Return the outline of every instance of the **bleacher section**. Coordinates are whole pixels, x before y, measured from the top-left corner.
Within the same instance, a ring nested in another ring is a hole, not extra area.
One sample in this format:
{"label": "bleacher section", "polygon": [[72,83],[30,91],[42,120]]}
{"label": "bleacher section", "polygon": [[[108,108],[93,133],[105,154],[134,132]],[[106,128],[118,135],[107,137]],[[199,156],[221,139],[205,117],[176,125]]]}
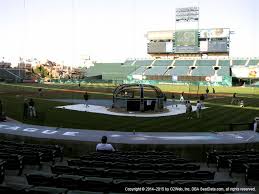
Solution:
{"label": "bleacher section", "polygon": [[133,72],[132,71],[132,75],[142,75],[144,72],[146,68],[145,66],[142,66],[140,67]]}
{"label": "bleacher section", "polygon": [[146,69],[145,75],[164,75],[165,71],[166,73],[167,67],[168,66],[153,66],[153,67],[147,70]]}
{"label": "bleacher section", "polygon": [[153,64],[153,66],[170,66],[172,64],[173,60],[156,60]]}
{"label": "bleacher section", "polygon": [[199,66],[192,70],[192,76],[210,76],[214,75],[215,72],[212,66]]}
{"label": "bleacher section", "polygon": [[138,66],[136,67],[143,66],[147,66],[152,65],[150,64],[154,61],[152,60],[136,60],[136,63],[135,61],[134,66]]}
{"label": "bleacher section", "polygon": [[128,75],[132,73],[133,71],[137,70],[139,66],[134,66],[136,65],[130,66],[132,65],[123,65],[121,71],[122,78],[123,76],[125,80],[126,79]]}
{"label": "bleacher section", "polygon": [[132,65],[133,64],[135,60],[127,60],[122,64],[125,65]]}
{"label": "bleacher section", "polygon": [[[237,69],[240,67],[244,68],[245,73],[249,71],[249,66],[254,66],[259,63],[259,59],[254,58],[249,60],[250,59],[230,59],[224,58],[214,59],[197,59],[193,58],[191,59],[185,58],[181,59],[179,58],[174,60],[172,59],[137,60],[128,60],[123,63],[96,63],[95,66],[90,68],[87,73],[86,77],[91,77],[96,79],[111,80],[127,81],[131,83],[139,82],[138,77],[133,77],[133,75],[148,75],[142,82],[148,83],[160,81],[171,83],[175,82],[184,83],[188,80],[192,82],[197,82],[197,80],[204,80],[202,85],[206,85],[207,83],[203,77],[206,76],[214,76],[212,75],[225,76],[219,81],[215,82],[215,85],[225,85],[230,86],[232,85],[231,72],[233,72],[233,76],[237,77],[242,75],[236,72],[242,72],[241,69]],[[191,76],[189,77],[179,77],[179,79],[173,81],[169,76]],[[192,70],[189,68],[193,66],[197,67]],[[195,75],[194,79],[190,78]],[[217,64],[217,68],[213,69],[214,68]]]}
{"label": "bleacher section", "polygon": [[248,60],[232,60],[232,65],[245,65],[247,61]]}
{"label": "bleacher section", "polygon": [[215,66],[216,64],[216,60],[197,60],[196,62],[196,66]]}
{"label": "bleacher section", "polygon": [[217,75],[220,76],[230,76],[230,67],[226,66],[221,66],[219,70],[217,71]]}
{"label": "bleacher section", "polygon": [[129,74],[130,74],[134,71],[135,71],[140,67],[145,67],[149,65],[154,61],[152,60],[135,60],[137,61],[131,60],[127,60],[124,64],[120,63],[95,63],[94,66],[90,67],[88,71],[86,76],[89,77],[99,76],[101,75],[103,80],[125,80]]}
{"label": "bleacher section", "polygon": [[194,62],[194,60],[175,60],[175,61],[174,65],[177,66],[192,66]]}
{"label": "bleacher section", "polygon": [[93,67],[90,67],[88,71],[87,70],[87,75],[85,76],[90,77],[101,75],[103,74],[101,73],[118,73],[116,72],[120,73],[121,71],[121,65],[123,64],[119,63],[95,63]]}
{"label": "bleacher section", "polygon": [[230,66],[230,60],[219,60],[218,65],[219,66]]}
{"label": "bleacher section", "polygon": [[180,76],[184,76],[188,75],[189,71],[189,66],[175,66],[177,67],[173,68],[172,69],[167,71],[166,75],[173,75]]}
{"label": "bleacher section", "polygon": [[0,79],[9,80],[18,80],[25,79],[26,75],[26,73],[24,69],[18,70],[20,69],[4,68],[0,68]]}

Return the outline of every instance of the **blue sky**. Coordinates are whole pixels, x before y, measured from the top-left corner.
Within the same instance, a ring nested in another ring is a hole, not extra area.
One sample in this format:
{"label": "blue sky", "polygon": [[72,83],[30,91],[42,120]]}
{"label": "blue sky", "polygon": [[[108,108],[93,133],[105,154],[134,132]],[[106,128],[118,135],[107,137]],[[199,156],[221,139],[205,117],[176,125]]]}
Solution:
{"label": "blue sky", "polygon": [[200,9],[200,28],[228,27],[235,32],[231,40],[231,46],[230,55],[234,57],[251,57],[255,56],[259,57],[259,23],[257,18],[259,18],[259,4],[257,0],[203,0],[195,1],[173,0],[24,0],[0,0],[0,22],[1,26],[0,37],[0,55],[9,58],[28,57],[47,58],[62,61],[66,63],[77,63],[84,56],[91,56],[91,59],[99,61],[123,61],[127,58],[133,57],[140,58],[149,57],[146,53],[146,45],[147,41],[143,35],[148,31],[157,30],[173,30],[174,26],[175,8],[193,5],[199,5]]}

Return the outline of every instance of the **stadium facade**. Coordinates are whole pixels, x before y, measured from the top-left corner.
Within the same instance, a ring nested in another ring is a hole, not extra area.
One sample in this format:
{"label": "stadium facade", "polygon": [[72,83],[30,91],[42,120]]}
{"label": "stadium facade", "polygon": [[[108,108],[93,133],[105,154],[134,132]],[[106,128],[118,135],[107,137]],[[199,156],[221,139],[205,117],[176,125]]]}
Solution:
{"label": "stadium facade", "polygon": [[165,83],[184,84],[226,86],[232,86],[234,80],[246,80],[250,83],[259,79],[259,58],[231,58],[229,55],[231,30],[228,28],[219,28],[199,29],[199,7],[187,7],[185,8],[177,8],[176,13],[175,30],[157,31],[151,31],[146,33],[147,43],[147,52],[150,56],[150,59],[139,60],[137,59],[129,59],[122,63],[95,63],[87,72],[86,77],[93,79],[101,79],[107,81],[119,81],[123,83],[137,83],[154,84]]}

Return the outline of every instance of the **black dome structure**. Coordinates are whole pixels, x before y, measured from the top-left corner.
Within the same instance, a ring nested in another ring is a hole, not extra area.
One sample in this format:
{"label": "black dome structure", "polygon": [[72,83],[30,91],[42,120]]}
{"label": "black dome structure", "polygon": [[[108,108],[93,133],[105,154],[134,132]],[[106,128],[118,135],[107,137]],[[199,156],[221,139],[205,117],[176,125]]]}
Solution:
{"label": "black dome structure", "polygon": [[113,106],[112,108],[117,110],[120,111],[139,111],[144,112],[146,111],[161,112],[165,109],[163,104],[164,100],[164,93],[157,87],[152,85],[142,84],[122,84],[115,89],[113,93]]}

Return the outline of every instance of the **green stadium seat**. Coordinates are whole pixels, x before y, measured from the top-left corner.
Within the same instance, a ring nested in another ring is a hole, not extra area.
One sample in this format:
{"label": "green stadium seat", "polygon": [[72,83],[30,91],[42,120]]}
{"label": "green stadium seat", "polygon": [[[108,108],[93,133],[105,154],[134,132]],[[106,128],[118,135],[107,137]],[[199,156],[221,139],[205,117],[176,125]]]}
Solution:
{"label": "green stadium seat", "polygon": [[219,66],[230,66],[230,60],[219,60],[218,65]]}
{"label": "green stadium seat", "polygon": [[170,66],[172,64],[173,60],[156,60],[153,64],[153,66]]}
{"label": "green stadium seat", "polygon": [[147,66],[152,65],[150,64],[154,61],[152,60],[136,60],[136,63],[135,61],[134,66]]}
{"label": "green stadium seat", "polygon": [[167,66],[153,66],[153,67],[147,70],[146,69],[145,75],[164,75],[164,74],[167,70]]}
{"label": "green stadium seat", "polygon": [[189,72],[189,66],[176,66],[176,67],[172,69],[167,71],[166,75],[182,76],[187,76]]}
{"label": "green stadium seat", "polygon": [[73,190],[80,188],[81,185],[84,184],[83,181],[83,176],[73,175],[60,175],[54,178],[55,186],[61,188],[65,188]]}
{"label": "green stadium seat", "polygon": [[5,167],[6,161],[2,160],[0,160],[0,184],[4,181],[5,175]]}
{"label": "green stadium seat", "polygon": [[214,75],[215,72],[212,66],[200,66],[196,67],[196,68],[192,70],[192,76],[210,76]]}
{"label": "green stadium seat", "polygon": [[105,194],[102,192],[97,192],[85,191],[75,190],[71,190],[66,193],[68,194]]}
{"label": "green stadium seat", "polygon": [[63,165],[64,166],[58,165],[53,165],[55,166],[51,166],[51,169],[52,173],[57,174],[70,174],[72,175],[77,173],[78,169],[75,167]]}
{"label": "green stadium seat", "polygon": [[248,65],[249,66],[255,66],[259,64],[259,59],[250,59]]}
{"label": "green stadium seat", "polygon": [[232,60],[232,65],[245,65],[247,61],[248,60]]}
{"label": "green stadium seat", "polygon": [[195,65],[198,66],[215,66],[216,64],[216,60],[197,60]]}
{"label": "green stadium seat", "polygon": [[26,193],[31,194],[66,194],[67,190],[68,189],[61,188],[49,187],[45,187],[40,186],[36,187],[30,188],[26,190]]}
{"label": "green stadium seat", "polygon": [[54,184],[53,180],[56,175],[47,173],[37,172],[36,173],[32,173],[28,174],[25,175],[27,180],[28,184],[36,186],[53,186]]}
{"label": "green stadium seat", "polygon": [[113,180],[112,178],[108,178],[92,177],[86,177],[84,180],[84,182],[81,187],[82,189],[79,190],[83,190],[99,192],[106,192],[111,191],[111,189],[113,185]]}
{"label": "green stadium seat", "polygon": [[104,73],[118,73],[116,72],[120,73],[122,68],[122,64],[120,63],[95,63],[94,66],[90,67],[87,72],[87,77],[91,77],[101,75]]}
{"label": "green stadium seat", "polygon": [[146,67],[144,66],[140,66],[142,67],[139,67],[134,71],[130,74],[134,75],[143,75],[143,74],[146,69]]}
{"label": "green stadium seat", "polygon": [[133,64],[135,60],[127,60],[122,64],[125,65],[132,65]]}
{"label": "green stadium seat", "polygon": [[174,66],[192,66],[194,62],[194,60],[175,60]]}
{"label": "green stadium seat", "polygon": [[22,173],[24,165],[23,167],[23,156],[17,154],[13,154],[3,153],[1,151],[0,155],[0,159],[2,159],[6,161],[6,166],[5,164],[6,169],[11,170],[19,170],[19,176]]}
{"label": "green stadium seat", "polygon": [[226,66],[221,66],[219,70],[217,71],[217,75],[220,76],[230,76],[230,67]]}
{"label": "green stadium seat", "polygon": [[31,185],[23,184],[17,184],[10,183],[6,184],[1,184],[0,187],[0,193],[3,194],[25,194],[27,189],[31,188],[32,187]]}

